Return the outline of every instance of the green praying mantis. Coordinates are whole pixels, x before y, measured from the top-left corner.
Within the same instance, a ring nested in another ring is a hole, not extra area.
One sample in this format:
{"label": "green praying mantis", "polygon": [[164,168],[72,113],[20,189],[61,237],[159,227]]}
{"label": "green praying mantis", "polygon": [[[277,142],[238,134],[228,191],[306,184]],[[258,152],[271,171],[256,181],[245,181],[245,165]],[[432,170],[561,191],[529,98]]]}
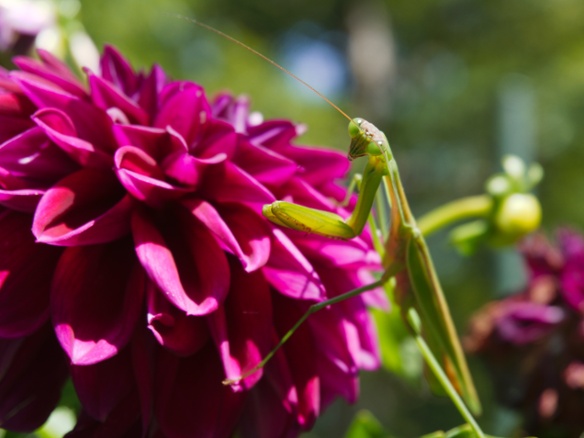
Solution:
{"label": "green praying mantis", "polygon": [[[359,236],[369,221],[372,227],[375,248],[382,257],[384,270],[377,281],[328,300],[314,304],[281,339],[271,352],[259,363],[236,379],[224,380],[225,385],[235,384],[263,367],[311,314],[329,306],[381,286],[394,295],[392,301],[398,306],[404,323],[412,335],[434,377],[431,382],[450,397],[466,421],[471,433],[478,437],[485,437],[469,410],[476,415],[481,412],[481,405],[446,302],[423,232],[431,233],[436,222],[430,217],[420,228],[410,209],[401,180],[397,164],[386,135],[372,124],[360,118],[351,118],[327,98],[304,81],[272,60],[236,39],[208,25],[192,19],[188,20],[245,48],[291,76],[316,93],[349,120],[350,145],[348,155],[349,160],[366,157],[367,162],[357,184],[359,192],[354,212],[346,219],[327,211],[318,210],[282,201],[263,206],[263,215],[276,225],[335,239],[349,239]],[[520,216],[527,211],[534,214],[501,225],[509,227],[507,235],[515,238],[534,230],[539,224],[539,205],[535,197],[527,194],[518,212]],[[390,213],[389,233],[378,233],[371,211],[376,198],[389,200]],[[502,196],[477,197],[469,215],[490,216],[488,212],[503,209],[507,199]],[[517,184],[511,191],[522,192],[534,185],[538,177],[532,177],[532,184]],[[507,179],[507,183],[520,181],[522,169],[515,169],[515,178]],[[492,194],[506,184],[494,181]],[[385,197],[379,198],[380,186],[385,193]]]}

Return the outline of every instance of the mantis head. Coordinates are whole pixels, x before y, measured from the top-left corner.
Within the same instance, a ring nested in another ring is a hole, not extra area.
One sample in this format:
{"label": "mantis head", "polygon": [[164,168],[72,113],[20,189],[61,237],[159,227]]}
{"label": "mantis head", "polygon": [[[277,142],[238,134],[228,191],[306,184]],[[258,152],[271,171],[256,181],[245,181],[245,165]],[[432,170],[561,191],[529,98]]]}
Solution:
{"label": "mantis head", "polygon": [[384,134],[372,124],[360,118],[355,118],[350,121],[348,129],[351,140],[348,156],[349,160],[351,160],[365,155],[376,156],[382,155],[384,146],[387,142]]}

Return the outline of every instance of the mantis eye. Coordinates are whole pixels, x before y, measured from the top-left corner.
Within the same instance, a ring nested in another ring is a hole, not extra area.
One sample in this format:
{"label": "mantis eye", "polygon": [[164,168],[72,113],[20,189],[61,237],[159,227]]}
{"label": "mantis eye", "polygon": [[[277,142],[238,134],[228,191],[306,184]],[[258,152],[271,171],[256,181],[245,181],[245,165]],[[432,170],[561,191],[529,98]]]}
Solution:
{"label": "mantis eye", "polygon": [[373,141],[368,144],[366,149],[368,154],[374,156],[380,155],[382,152],[381,145],[378,141]]}
{"label": "mantis eye", "polygon": [[360,126],[362,121],[362,119],[356,118],[352,120],[351,120],[348,127],[348,131],[351,138],[355,138],[361,135],[361,130]]}

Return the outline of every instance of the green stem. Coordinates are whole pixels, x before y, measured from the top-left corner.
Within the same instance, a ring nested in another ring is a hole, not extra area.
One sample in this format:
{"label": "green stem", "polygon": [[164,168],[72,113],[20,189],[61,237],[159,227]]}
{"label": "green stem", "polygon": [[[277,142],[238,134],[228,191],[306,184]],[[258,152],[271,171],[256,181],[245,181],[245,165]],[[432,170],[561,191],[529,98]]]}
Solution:
{"label": "green stem", "polygon": [[482,217],[486,217],[491,213],[492,207],[492,199],[487,195],[477,195],[463,198],[450,202],[437,208],[422,216],[417,222],[418,227],[424,236],[428,236],[436,231],[453,223],[464,219]]}
{"label": "green stem", "polygon": [[475,434],[476,438],[485,438],[485,435],[471,413],[470,412],[445,373],[429,347],[421,335],[421,321],[416,309],[410,308],[407,314],[407,320],[414,333],[415,340],[427,364],[444,389],[451,400],[456,407],[463,418],[464,418]]}

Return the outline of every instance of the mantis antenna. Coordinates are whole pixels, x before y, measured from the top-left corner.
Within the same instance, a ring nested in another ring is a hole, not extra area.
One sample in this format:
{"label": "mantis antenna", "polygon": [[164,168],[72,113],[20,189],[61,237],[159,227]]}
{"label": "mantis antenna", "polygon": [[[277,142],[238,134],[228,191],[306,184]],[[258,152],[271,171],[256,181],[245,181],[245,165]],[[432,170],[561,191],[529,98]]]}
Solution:
{"label": "mantis antenna", "polygon": [[190,22],[225,38],[233,43],[238,45],[249,51],[269,63],[283,72],[293,78],[313,92],[331,106],[348,120],[353,120],[343,110],[323,94],[301,78],[276,62],[251,47],[231,36],[209,25],[189,17],[180,15],[176,15],[178,18],[186,20]]}

